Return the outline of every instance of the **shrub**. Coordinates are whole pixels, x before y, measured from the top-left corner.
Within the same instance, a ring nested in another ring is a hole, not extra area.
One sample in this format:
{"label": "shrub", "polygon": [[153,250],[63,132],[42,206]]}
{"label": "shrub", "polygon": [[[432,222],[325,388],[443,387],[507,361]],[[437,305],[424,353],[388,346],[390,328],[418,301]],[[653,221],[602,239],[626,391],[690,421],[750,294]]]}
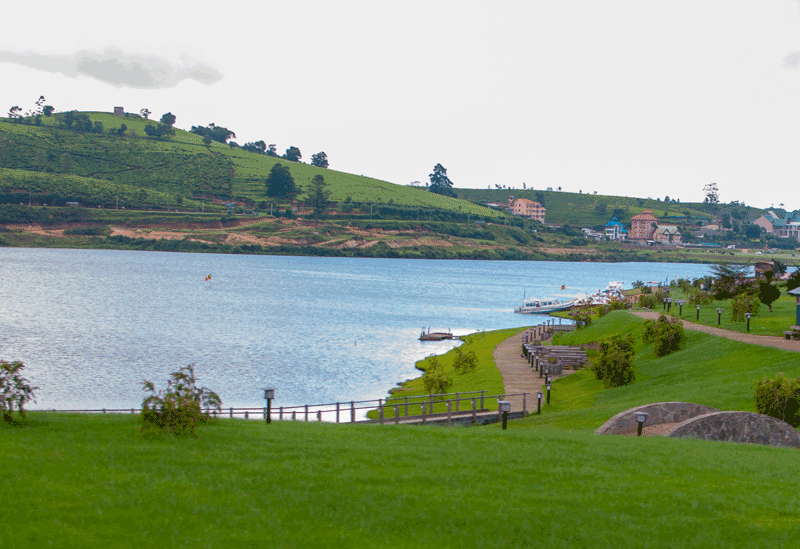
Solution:
{"label": "shrub", "polygon": [[700,291],[691,295],[688,302],[692,305],[709,305],[712,301],[712,296],[706,292]]}
{"label": "shrub", "polygon": [[775,378],[764,378],[760,381],[755,382],[755,396],[757,412],[782,420],[797,428],[800,424],[800,378],[790,380],[780,371]]}
{"label": "shrub", "polygon": [[743,293],[735,296],[732,301],[732,315],[731,320],[736,321],[743,321],[746,313],[750,313],[754,315],[758,314],[761,303],[760,299],[755,295],[748,293]]}
{"label": "shrub", "polygon": [[569,315],[575,322],[578,329],[589,326],[592,321],[591,311],[587,310],[577,310],[569,313]]}
{"label": "shrub", "polygon": [[[665,356],[673,352],[677,351],[685,340],[685,335],[682,323],[680,320],[662,315],[660,315],[659,319],[653,326],[652,338],[655,355],[659,357]],[[647,325],[645,328],[647,332]]]}
{"label": "shrub", "polygon": [[[151,395],[143,401],[141,415],[145,429],[152,429],[174,434],[188,434],[195,436],[194,431],[197,424],[212,421],[211,410],[221,413],[221,400],[217,394],[205,387],[197,389],[194,371],[194,363],[190,365],[170,374],[170,378],[165,394],[160,391],[156,393],[154,385],[149,381],[143,381],[143,390],[150,391]],[[202,413],[202,408],[206,408],[206,412]]]}
{"label": "shrub", "polygon": [[632,363],[634,353],[632,336],[628,333],[624,338],[617,335],[601,339],[599,343],[600,348],[597,359],[591,368],[596,378],[604,381],[605,386],[618,387],[632,383],[635,379]]}
{"label": "shrub", "polygon": [[641,294],[639,297],[639,303],[642,307],[650,309],[654,309],[656,305],[656,299],[654,295],[650,294]]}
{"label": "shrub", "polygon": [[31,387],[28,381],[21,376],[21,371],[24,367],[23,363],[19,361],[15,361],[10,363],[0,359],[0,411],[2,412],[3,420],[9,423],[14,423],[12,417],[15,407],[20,417],[25,419],[24,405],[35,398],[33,391],[40,387]]}
{"label": "shrub", "polygon": [[654,321],[650,320],[645,320],[644,325],[644,331],[642,337],[643,343],[652,343],[655,338],[655,331],[656,325]]}
{"label": "shrub", "polygon": [[476,369],[478,365],[478,360],[476,354],[472,351],[465,353],[459,348],[455,349],[456,356],[453,365],[454,370],[461,374],[465,374]]}
{"label": "shrub", "polygon": [[452,379],[445,375],[442,371],[439,363],[437,357],[432,357],[430,364],[427,368],[422,378],[425,391],[430,394],[439,394],[446,393],[453,383]]}

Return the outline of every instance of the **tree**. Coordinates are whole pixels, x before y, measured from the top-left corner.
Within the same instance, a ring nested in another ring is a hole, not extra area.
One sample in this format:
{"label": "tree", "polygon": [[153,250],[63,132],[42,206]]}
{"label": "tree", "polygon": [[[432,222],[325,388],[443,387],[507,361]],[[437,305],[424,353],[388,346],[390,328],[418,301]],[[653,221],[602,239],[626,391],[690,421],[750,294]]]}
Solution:
{"label": "tree", "polygon": [[144,108],[140,110],[140,114],[143,118],[148,119],[151,112],[149,109],[145,108]]}
{"label": "tree", "polygon": [[442,370],[437,358],[435,356],[431,358],[431,362],[422,378],[423,383],[425,390],[428,394],[442,394],[447,392],[453,382],[452,379],[445,375]]}
{"label": "tree", "polygon": [[726,229],[728,229],[732,228],[731,220],[731,216],[727,213],[723,213],[721,217],[722,227]]}
{"label": "tree", "polygon": [[170,112],[163,114],[160,121],[160,123],[161,123],[171,127],[174,126],[177,117]]}
{"label": "tree", "polygon": [[540,203],[543,207],[545,204],[545,196],[543,192],[537,192],[536,195],[536,201]]}
{"label": "tree", "polygon": [[762,228],[760,226],[753,224],[748,224],[745,230],[745,236],[749,239],[755,240],[761,238],[761,232]]}
{"label": "tree", "polygon": [[45,100],[45,98],[42,94],[35,103],[36,105],[36,109],[33,114],[37,115],[41,115],[43,112],[43,108]]}
{"label": "tree", "polygon": [[40,387],[31,387],[27,380],[21,376],[21,371],[24,367],[23,362],[15,361],[10,363],[0,359],[0,411],[5,421],[9,423],[14,423],[11,415],[14,411],[15,407],[21,418],[25,418],[24,405],[35,398],[33,391]]}
{"label": "tree", "polygon": [[250,152],[254,152],[260,154],[265,154],[267,145],[263,140],[260,140],[256,142],[249,142],[244,144],[241,148],[246,151]]}
{"label": "tree", "polygon": [[8,114],[8,118],[13,119],[20,117],[22,109],[18,106],[12,106],[9,111]]}
{"label": "tree", "polygon": [[225,144],[232,138],[236,138],[236,134],[232,131],[224,127],[215,125],[214,123],[211,123],[207,126],[192,126],[190,133],[194,133],[205,138],[207,137],[212,140]]}
{"label": "tree", "polygon": [[737,280],[742,279],[747,275],[747,267],[740,265],[732,265],[720,264],[712,267],[711,271],[714,278],[712,286],[714,296],[718,299],[726,299],[731,297],[737,293]]}
{"label": "tree", "polygon": [[43,114],[47,117],[51,117],[53,113],[54,109],[54,107],[50,105],[45,105],[43,108]]}
{"label": "tree", "polygon": [[768,271],[764,273],[765,281],[759,282],[759,292],[758,296],[761,302],[767,305],[771,313],[772,311],[772,303],[776,301],[780,296],[780,291],[776,286],[771,283],[774,277],[773,271]]}
{"label": "tree", "polygon": [[716,183],[711,183],[704,186],[703,191],[707,198],[703,202],[713,204],[719,203],[719,193],[718,188]]}
{"label": "tree", "polygon": [[120,128],[116,130],[116,132],[118,135],[122,135],[127,131],[127,127],[125,123],[121,124]]}
{"label": "tree", "polygon": [[145,133],[150,136],[159,139],[175,134],[175,129],[172,127],[165,124],[158,124],[158,126],[151,124],[147,124],[145,127]]}
{"label": "tree", "polygon": [[326,153],[324,152],[320,152],[315,154],[311,156],[311,165],[322,168],[328,168],[329,164]]}
{"label": "tree", "polygon": [[312,186],[308,198],[309,204],[314,208],[315,222],[315,226],[316,228],[320,216],[324,214],[324,212],[328,205],[330,193],[326,191],[326,184],[323,176],[318,174],[312,179]]}
{"label": "tree", "polygon": [[632,383],[635,379],[632,363],[634,352],[632,336],[629,332],[624,338],[618,335],[602,338],[599,343],[600,347],[596,361],[591,368],[596,378],[604,381],[605,386],[618,387]]}
{"label": "tree", "polygon": [[293,178],[288,168],[279,163],[273,166],[266,181],[266,193],[268,197],[285,198],[292,198],[297,195],[298,191]]}
{"label": "tree", "polygon": [[437,163],[432,174],[429,174],[430,182],[429,191],[438,194],[457,198],[456,194],[452,191],[453,184],[447,176],[447,170],[442,165]]}
{"label": "tree", "polygon": [[286,151],[286,152],[283,156],[284,159],[295,162],[299,162],[302,157],[300,150],[294,146],[290,146]]}
{"label": "tree", "polygon": [[71,128],[74,122],[74,115],[75,115],[74,111],[69,111],[65,113],[64,114],[63,121],[67,128]]}

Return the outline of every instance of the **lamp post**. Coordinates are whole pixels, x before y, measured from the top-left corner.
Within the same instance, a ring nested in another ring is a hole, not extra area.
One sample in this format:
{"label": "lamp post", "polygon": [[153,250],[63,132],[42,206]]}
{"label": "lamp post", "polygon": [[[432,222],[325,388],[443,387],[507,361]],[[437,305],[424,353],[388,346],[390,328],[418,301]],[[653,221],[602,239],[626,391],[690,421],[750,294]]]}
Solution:
{"label": "lamp post", "polygon": [[641,436],[642,431],[642,427],[648,415],[648,413],[642,412],[638,412],[637,415],[638,429],[637,436]]}
{"label": "lamp post", "polygon": [[507,422],[508,414],[511,409],[511,405],[510,401],[498,401],[498,409],[502,412],[503,416],[502,424],[502,428],[504,431],[507,427]]}
{"label": "lamp post", "polygon": [[752,314],[753,313],[748,312],[746,313],[747,321],[747,332],[750,332],[750,321]]}
{"label": "lamp post", "polygon": [[670,312],[671,310],[672,298],[667,298],[667,312]]}
{"label": "lamp post", "polygon": [[678,300],[679,310],[679,315],[682,316],[682,307],[684,303],[684,301],[680,300],[679,302]]}
{"label": "lamp post", "polygon": [[271,400],[274,398],[275,388],[264,388],[264,397],[267,402],[267,414],[266,421],[268,424],[271,423]]}
{"label": "lamp post", "polygon": [[700,309],[701,306],[699,304],[697,305],[696,306],[696,320],[699,321],[699,317]]}
{"label": "lamp post", "polygon": [[721,324],[721,318],[722,308],[718,308],[717,310],[718,314],[718,326],[722,325]]}
{"label": "lamp post", "polygon": [[666,310],[667,298],[663,298],[663,310]]}
{"label": "lamp post", "polygon": [[548,382],[545,387],[546,387],[547,393],[547,399],[546,401],[548,405],[550,404],[551,386],[552,385]]}
{"label": "lamp post", "polygon": [[543,396],[543,394],[540,390],[538,393],[537,391],[537,414],[541,414],[541,404]]}

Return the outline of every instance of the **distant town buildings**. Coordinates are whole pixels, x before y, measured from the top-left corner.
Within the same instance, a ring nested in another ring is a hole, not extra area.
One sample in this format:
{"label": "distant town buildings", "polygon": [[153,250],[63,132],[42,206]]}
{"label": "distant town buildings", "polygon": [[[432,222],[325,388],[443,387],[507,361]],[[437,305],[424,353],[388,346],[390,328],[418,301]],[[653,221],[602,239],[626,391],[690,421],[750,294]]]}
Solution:
{"label": "distant town buildings", "polygon": [[770,210],[766,214],[761,216],[753,223],[765,229],[767,233],[786,238],[791,237],[800,239],[800,210],[792,214],[788,214],[781,218],[774,212]]}
{"label": "distant town buildings", "polygon": [[616,217],[613,217],[612,220],[607,223],[604,228],[605,230],[605,238],[609,240],[613,240],[618,241],[626,240],[628,236],[628,231],[624,227],[617,219]]}
{"label": "distant town buildings", "polygon": [[530,218],[538,221],[541,223],[545,223],[545,214],[546,210],[544,206],[538,202],[523,198],[515,198],[509,195],[507,207],[512,214]]}
{"label": "distant town buildings", "polygon": [[645,210],[645,211],[631,218],[631,228],[629,236],[631,240],[656,240],[655,236],[657,227],[657,219],[651,210]]}

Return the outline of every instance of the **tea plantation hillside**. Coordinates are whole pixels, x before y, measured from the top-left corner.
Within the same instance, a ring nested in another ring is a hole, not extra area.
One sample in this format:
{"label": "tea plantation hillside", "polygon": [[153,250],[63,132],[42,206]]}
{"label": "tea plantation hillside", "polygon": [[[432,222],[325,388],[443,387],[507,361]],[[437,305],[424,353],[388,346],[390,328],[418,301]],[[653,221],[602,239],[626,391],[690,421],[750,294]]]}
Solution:
{"label": "tea plantation hillside", "polygon": [[[266,200],[265,181],[274,165],[280,163],[288,167],[297,184],[307,191],[314,176],[323,174],[332,201],[340,202],[350,198],[353,202],[418,206],[495,217],[503,214],[467,201],[430,193],[424,190],[250,152],[213,141],[205,145],[199,135],[175,128],[174,136],[158,139],[146,135],[145,127],[153,122],[135,116],[121,117],[106,113],[88,112],[94,131],[79,131],[67,128],[62,114],[39,118],[39,126],[29,118],[22,121],[0,120],[0,203],[62,203],[77,200],[85,205],[111,207],[118,198],[125,207],[175,208],[191,198],[246,201],[255,204]],[[88,178],[94,181],[82,189],[79,180],[65,176]],[[126,127],[124,135],[117,132],[123,123]]]}

